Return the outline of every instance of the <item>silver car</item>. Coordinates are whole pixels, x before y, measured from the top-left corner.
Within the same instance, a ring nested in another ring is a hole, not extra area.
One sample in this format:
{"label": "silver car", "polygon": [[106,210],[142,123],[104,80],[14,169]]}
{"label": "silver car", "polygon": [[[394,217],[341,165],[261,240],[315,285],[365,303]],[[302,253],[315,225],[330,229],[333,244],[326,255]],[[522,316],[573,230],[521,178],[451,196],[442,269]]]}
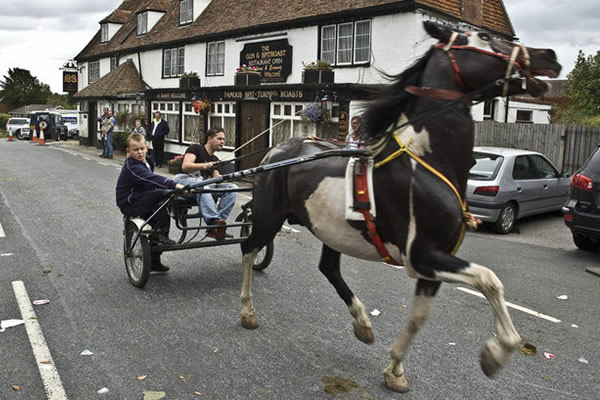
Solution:
{"label": "silver car", "polygon": [[494,224],[497,232],[504,234],[511,232],[517,219],[531,215],[561,210],[568,197],[570,185],[569,175],[560,173],[552,163],[540,153],[524,150],[493,147],[474,147],[473,154],[475,165],[471,168],[467,185],[467,199],[469,210],[474,216],[485,222]]}

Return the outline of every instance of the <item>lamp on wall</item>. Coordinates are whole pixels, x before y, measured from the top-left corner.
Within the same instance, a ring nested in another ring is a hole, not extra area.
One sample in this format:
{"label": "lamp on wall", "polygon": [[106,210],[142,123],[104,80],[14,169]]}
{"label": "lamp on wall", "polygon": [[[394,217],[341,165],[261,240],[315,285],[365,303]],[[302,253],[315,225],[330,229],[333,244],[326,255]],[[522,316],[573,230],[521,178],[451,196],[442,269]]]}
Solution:
{"label": "lamp on wall", "polygon": [[331,114],[331,113],[333,109],[333,103],[335,100],[336,94],[330,90],[329,86],[327,86],[321,91],[322,96],[320,100],[321,102],[321,106],[324,108]]}

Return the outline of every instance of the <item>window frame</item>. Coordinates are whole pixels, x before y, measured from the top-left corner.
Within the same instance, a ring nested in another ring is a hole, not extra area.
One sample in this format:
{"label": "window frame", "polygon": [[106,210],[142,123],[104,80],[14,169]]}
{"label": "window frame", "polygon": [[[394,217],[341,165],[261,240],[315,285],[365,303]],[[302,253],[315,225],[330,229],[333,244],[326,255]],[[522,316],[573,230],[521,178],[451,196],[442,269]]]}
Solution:
{"label": "window frame", "polygon": [[[88,65],[88,84],[91,84],[97,81],[100,77],[100,62],[99,60],[97,61],[90,61]],[[92,75],[92,71],[94,71],[94,75]]]}
{"label": "window frame", "polygon": [[[483,120],[495,120],[496,114],[496,108],[497,100],[494,99],[490,100],[484,101],[483,114]],[[486,113],[486,107],[489,107],[489,112]]]}
{"label": "window frame", "polygon": [[116,56],[111,56],[110,59],[110,71],[112,71],[118,67],[119,66],[118,57]]}
{"label": "window frame", "polygon": [[[319,32],[319,59],[326,61],[334,66],[343,67],[368,66],[371,60],[372,44],[372,19],[362,19],[358,20],[335,24],[321,25]],[[364,24],[368,24],[367,47],[359,49],[357,47],[357,27]],[[347,39],[349,36],[340,36],[340,28],[352,26],[351,43],[351,48],[340,49],[340,44],[342,39]],[[324,53],[325,41],[326,40],[324,32],[332,28],[334,39],[326,38],[333,41],[334,49]],[[365,48],[367,51],[366,59],[362,60],[358,59],[357,54],[357,50],[364,50]],[[340,62],[340,58],[341,52],[348,52],[350,61],[346,61]],[[333,60],[329,58],[331,52]]]}
{"label": "window frame", "polygon": [[[193,5],[194,1],[192,0],[180,0],[179,3],[179,26],[190,25],[193,21]],[[188,9],[183,9],[182,6],[185,3],[188,7]],[[184,20],[183,21],[184,13],[181,11],[185,11],[185,14],[189,14],[190,15],[185,15],[186,19]]]}
{"label": "window frame", "polygon": [[[515,122],[518,123],[533,123],[533,110],[523,110],[517,109],[516,111]],[[528,119],[520,119],[518,115],[522,113],[526,113],[530,116],[529,117]]]}
{"label": "window frame", "polygon": [[[185,62],[185,47],[175,47],[173,48],[163,49],[162,54],[162,78],[177,78],[181,76],[184,72]],[[168,66],[166,65],[167,59],[167,53],[168,55]],[[176,69],[175,73],[173,73],[173,69]],[[173,57],[173,53],[175,53],[175,57]]]}
{"label": "window frame", "polygon": [[101,25],[101,37],[100,41],[101,43],[105,43],[109,41],[109,37],[108,39],[109,33],[108,23],[104,23],[102,24]]}
{"label": "window frame", "polygon": [[136,35],[139,36],[144,35],[148,33],[148,11],[144,11],[137,14],[137,18]]}
{"label": "window frame", "polygon": [[[206,57],[205,76],[224,76],[225,72],[225,41],[216,41],[214,42],[208,42],[206,46]],[[211,49],[215,47],[217,48],[216,52],[212,53]],[[222,52],[219,52],[218,49],[222,43]],[[213,62],[215,57],[216,57],[216,62]],[[213,71],[213,65],[216,70]],[[221,67],[221,71],[219,71],[219,66]],[[221,56],[221,58],[218,57]]]}

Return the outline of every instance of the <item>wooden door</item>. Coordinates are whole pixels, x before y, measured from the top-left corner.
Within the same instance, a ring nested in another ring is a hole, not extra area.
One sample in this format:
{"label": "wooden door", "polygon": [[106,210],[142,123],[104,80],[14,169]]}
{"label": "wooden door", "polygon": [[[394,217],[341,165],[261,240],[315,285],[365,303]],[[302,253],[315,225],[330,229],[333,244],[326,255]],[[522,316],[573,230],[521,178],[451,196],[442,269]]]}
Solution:
{"label": "wooden door", "polygon": [[247,143],[254,138],[260,135],[262,135],[240,150],[241,154],[236,155],[244,157],[240,160],[240,169],[245,169],[254,167],[258,165],[268,149],[269,137],[269,132],[263,133],[267,128],[268,103],[255,101],[251,102],[246,101],[241,103],[239,116],[241,120],[240,123],[241,132],[240,137],[241,141],[240,145]]}
{"label": "wooden door", "polygon": [[97,147],[98,139],[98,124],[97,120],[98,116],[97,111],[97,102],[89,102],[88,107],[88,146],[92,146]]}

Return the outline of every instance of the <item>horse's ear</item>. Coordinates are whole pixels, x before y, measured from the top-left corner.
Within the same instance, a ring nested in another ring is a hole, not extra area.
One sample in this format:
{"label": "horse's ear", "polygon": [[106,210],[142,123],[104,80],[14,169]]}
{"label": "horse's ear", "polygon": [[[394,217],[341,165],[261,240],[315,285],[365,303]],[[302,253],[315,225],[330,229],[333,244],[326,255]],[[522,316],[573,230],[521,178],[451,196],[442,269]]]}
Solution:
{"label": "horse's ear", "polygon": [[425,31],[433,38],[438,39],[440,42],[447,43],[452,32],[448,29],[440,25],[430,21],[424,21],[423,23]]}

